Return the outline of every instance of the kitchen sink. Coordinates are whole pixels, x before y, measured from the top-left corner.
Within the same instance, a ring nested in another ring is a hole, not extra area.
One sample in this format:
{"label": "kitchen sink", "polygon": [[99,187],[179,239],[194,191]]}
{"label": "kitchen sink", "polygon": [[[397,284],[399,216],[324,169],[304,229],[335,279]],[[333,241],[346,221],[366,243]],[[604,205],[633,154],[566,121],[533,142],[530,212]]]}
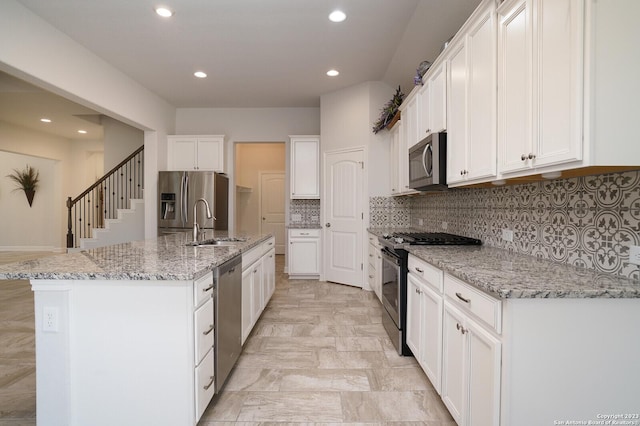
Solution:
{"label": "kitchen sink", "polygon": [[202,247],[224,247],[235,246],[239,243],[248,241],[246,237],[223,237],[221,238],[216,238],[195,242],[190,242],[184,245],[187,246]]}

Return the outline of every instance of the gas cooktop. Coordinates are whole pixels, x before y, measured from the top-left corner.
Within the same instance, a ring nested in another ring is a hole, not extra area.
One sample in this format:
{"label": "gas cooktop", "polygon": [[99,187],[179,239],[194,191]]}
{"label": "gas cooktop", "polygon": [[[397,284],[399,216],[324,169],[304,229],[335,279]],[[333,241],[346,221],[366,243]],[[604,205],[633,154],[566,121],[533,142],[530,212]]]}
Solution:
{"label": "gas cooktop", "polygon": [[481,240],[453,234],[445,233],[413,232],[397,232],[390,235],[386,234],[379,238],[380,242],[385,246],[398,249],[405,245],[480,245],[482,244]]}

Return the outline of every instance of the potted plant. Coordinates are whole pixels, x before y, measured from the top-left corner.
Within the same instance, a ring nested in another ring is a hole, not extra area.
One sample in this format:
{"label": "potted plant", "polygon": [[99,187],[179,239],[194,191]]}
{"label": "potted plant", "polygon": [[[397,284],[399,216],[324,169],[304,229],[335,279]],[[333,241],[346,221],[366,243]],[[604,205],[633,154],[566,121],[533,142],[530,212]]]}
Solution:
{"label": "potted plant", "polygon": [[379,119],[374,123],[373,129],[373,133],[376,134],[385,128],[391,128],[394,123],[399,119],[399,112],[398,110],[405,96],[402,92],[399,85],[392,99],[387,102],[382,109]]}
{"label": "potted plant", "polygon": [[21,171],[15,168],[13,173],[6,176],[14,181],[17,187],[14,191],[19,190],[23,190],[26,196],[30,206],[32,206],[34,195],[39,183],[39,171],[28,165],[27,165],[25,169]]}

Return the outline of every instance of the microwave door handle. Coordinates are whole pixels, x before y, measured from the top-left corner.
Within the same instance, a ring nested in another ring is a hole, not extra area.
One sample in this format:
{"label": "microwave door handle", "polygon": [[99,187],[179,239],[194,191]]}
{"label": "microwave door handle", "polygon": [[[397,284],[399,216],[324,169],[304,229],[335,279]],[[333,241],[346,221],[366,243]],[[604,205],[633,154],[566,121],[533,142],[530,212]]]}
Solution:
{"label": "microwave door handle", "polygon": [[431,144],[427,144],[423,152],[422,159],[422,164],[425,171],[427,177],[431,177],[432,175],[432,169],[430,172],[427,168],[426,161],[427,150],[428,151],[432,154],[432,149]]}

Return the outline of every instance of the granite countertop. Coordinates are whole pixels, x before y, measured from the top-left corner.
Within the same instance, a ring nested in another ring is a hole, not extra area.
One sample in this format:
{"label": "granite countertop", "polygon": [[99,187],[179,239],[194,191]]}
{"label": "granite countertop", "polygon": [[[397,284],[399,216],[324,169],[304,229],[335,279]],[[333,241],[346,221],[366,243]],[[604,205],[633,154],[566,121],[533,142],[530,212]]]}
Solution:
{"label": "granite countertop", "polygon": [[[246,235],[247,240],[230,246],[213,246],[201,247],[185,246],[191,239],[191,232],[186,232],[169,235],[147,240],[120,244],[73,253],[55,255],[28,261],[0,265],[0,279],[91,280],[191,280],[196,279],[239,254],[248,250],[268,239],[272,235]],[[227,231],[207,231],[205,238],[223,238],[228,236]]]}
{"label": "granite countertop", "polygon": [[[526,255],[514,253],[503,249],[485,246],[407,246],[407,251],[415,256],[493,296],[501,299],[514,298],[640,298],[640,281],[565,264],[558,263]],[[409,228],[370,228],[369,232],[379,236],[385,233],[417,230]]]}
{"label": "granite countertop", "polygon": [[291,223],[286,227],[289,229],[322,229],[322,227],[319,223],[315,224],[297,223]]}

